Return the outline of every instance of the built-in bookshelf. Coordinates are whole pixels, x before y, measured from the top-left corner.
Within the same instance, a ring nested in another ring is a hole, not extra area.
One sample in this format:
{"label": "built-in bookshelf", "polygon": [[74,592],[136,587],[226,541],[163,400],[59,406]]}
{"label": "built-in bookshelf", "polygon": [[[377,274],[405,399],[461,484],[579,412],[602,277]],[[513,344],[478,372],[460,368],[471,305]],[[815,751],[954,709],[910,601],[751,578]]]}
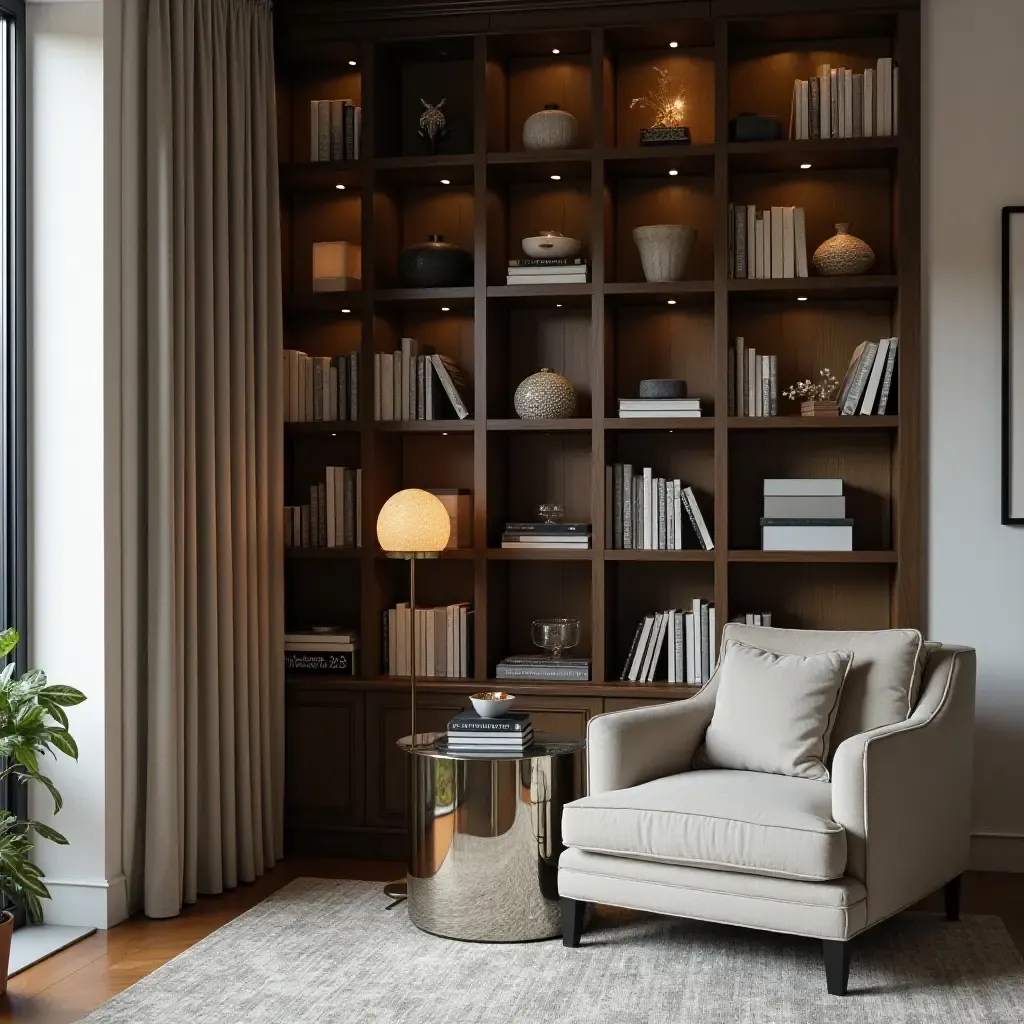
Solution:
{"label": "built-in bookshelf", "polygon": [[[360,352],[360,420],[285,424],[285,500],[293,505],[326,465],[362,469],[363,547],[287,550],[285,609],[289,629],[327,623],[359,629],[361,650],[355,678],[290,677],[288,815],[292,848],[377,853],[400,849],[404,814],[404,767],[392,743],[408,726],[406,681],[381,676],[382,611],[408,598],[408,564],[383,557],[375,542],[375,516],[399,487],[456,488],[473,492],[473,544],[417,566],[417,603],[432,606],[469,601],[475,610],[472,679],[424,682],[421,728],[440,727],[471,691],[489,686],[501,658],[529,652],[532,618],[576,615],[583,625],[577,654],[592,658],[592,682],[516,684],[538,727],[581,734],[590,715],[647,701],[689,696],[692,687],[618,682],[637,621],[647,612],[711,601],[720,626],[738,613],[760,608],[778,626],[857,629],[919,624],[921,615],[920,429],[919,12],[911,1],[857,12],[841,0],[737,7],[723,2],[569,5],[548,12],[505,2],[422,7],[401,3],[330,5],[300,1],[277,7],[285,347],[324,357]],[[899,134],[894,137],[730,143],[729,118],[748,110],[777,116],[788,130],[794,79],[807,79],[821,63],[860,69],[891,56],[899,63]],[[840,221],[874,248],[877,262],[866,276],[774,280],[733,279],[728,269],[728,204],[804,208],[809,256]],[[692,485],[714,538],[715,550],[612,550],[606,547],[605,467],[626,461]],[[765,552],[758,550],[763,478],[841,476],[856,525],[853,552]],[[469,420],[374,422],[372,356],[396,349],[408,335],[457,362],[468,385]],[[899,337],[899,409],[895,415],[802,418],[780,391],[828,365],[840,378],[860,341]],[[521,255],[520,238],[551,228],[581,239],[592,270],[588,284],[507,286],[507,261]],[[404,289],[397,278],[398,254],[407,245],[439,233],[474,254],[473,285],[447,289]],[[729,416],[729,351],[736,337],[778,359],[779,417]],[[310,98],[346,96],[362,108],[361,160],[310,163]],[[640,147],[646,115],[629,101],[651,87],[655,64],[684,83],[692,144]],[[564,503],[568,518],[594,524],[591,549],[502,551],[504,522],[531,519],[543,500]],[[639,224],[690,223],[698,232],[684,281],[646,283],[630,230]],[[700,420],[617,419],[617,398],[634,397],[641,378],[682,376],[705,410]],[[511,402],[517,384],[543,365],[566,375],[578,393],[578,416],[571,420],[520,421]],[[362,245],[362,288],[355,293],[311,292],[312,243],[342,239]],[[579,121],[578,149],[524,151],[523,120],[553,101]],[[347,740],[338,789],[310,786],[325,762],[302,742],[321,734],[326,717]],[[443,97],[452,135],[438,155],[430,155],[415,130],[421,100]]]}

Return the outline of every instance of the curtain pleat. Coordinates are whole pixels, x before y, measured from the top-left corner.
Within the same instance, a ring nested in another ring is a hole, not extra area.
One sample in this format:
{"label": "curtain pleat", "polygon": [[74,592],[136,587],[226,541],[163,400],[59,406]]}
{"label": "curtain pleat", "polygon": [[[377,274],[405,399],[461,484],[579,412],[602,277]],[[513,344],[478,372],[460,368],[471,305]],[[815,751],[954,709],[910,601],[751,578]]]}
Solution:
{"label": "curtain pleat", "polygon": [[127,471],[122,506],[126,524],[124,554],[125,809],[124,852],[130,894],[152,916],[172,916],[202,893],[218,893],[269,870],[283,850],[283,736],[282,401],[280,391],[282,336],[280,241],[272,23],[266,0],[121,0],[124,23],[123,82],[137,79],[145,94],[139,119],[127,103],[122,110],[122,174],[134,166],[145,169],[138,192],[125,191],[122,246],[124,262],[137,253],[142,307],[129,316],[133,274],[122,271],[122,373],[127,393],[137,383],[140,395],[124,395],[122,452]]}

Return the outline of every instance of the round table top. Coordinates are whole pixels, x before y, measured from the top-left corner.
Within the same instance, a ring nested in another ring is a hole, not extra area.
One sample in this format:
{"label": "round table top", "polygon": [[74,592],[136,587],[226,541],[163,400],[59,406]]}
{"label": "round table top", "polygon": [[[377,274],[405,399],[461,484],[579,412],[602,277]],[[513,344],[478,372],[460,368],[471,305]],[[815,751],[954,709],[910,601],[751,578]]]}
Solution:
{"label": "round table top", "polygon": [[446,733],[442,732],[417,733],[415,744],[412,736],[404,736],[396,742],[399,748],[412,755],[441,759],[474,761],[478,760],[519,761],[543,757],[561,756],[574,754],[585,749],[585,740],[544,733],[535,733],[533,744],[521,752],[487,751],[476,753],[461,751],[448,751],[446,741]]}

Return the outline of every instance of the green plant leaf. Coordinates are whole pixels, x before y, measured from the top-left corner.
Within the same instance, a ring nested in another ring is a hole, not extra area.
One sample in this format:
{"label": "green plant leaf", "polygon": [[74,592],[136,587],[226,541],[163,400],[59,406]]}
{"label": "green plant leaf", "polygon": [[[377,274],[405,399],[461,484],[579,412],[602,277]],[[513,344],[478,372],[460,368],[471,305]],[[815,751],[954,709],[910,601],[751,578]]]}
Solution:
{"label": "green plant leaf", "polygon": [[17,631],[13,628],[8,628],[0,632],[0,658],[4,657],[14,649],[19,641],[20,637]]}
{"label": "green plant leaf", "polygon": [[20,858],[12,858],[0,864],[0,869],[23,891],[41,898],[49,898],[49,894],[45,885],[31,872],[24,870],[26,862]]}
{"label": "green plant leaf", "polygon": [[68,845],[68,841],[61,833],[49,826],[39,822],[32,821],[27,824],[39,835],[59,845]]}
{"label": "green plant leaf", "polygon": [[13,662],[6,664],[0,674],[0,685],[7,686],[10,682],[16,666]]}
{"label": "green plant leaf", "polygon": [[60,729],[50,729],[49,734],[50,740],[52,744],[68,756],[76,760],[78,759],[79,753],[77,745],[74,739],[66,730]]}
{"label": "green plant leaf", "polygon": [[17,761],[21,764],[28,773],[34,777],[38,776],[38,759],[35,750],[31,747],[22,742],[16,742],[13,751],[13,755]]}
{"label": "green plant leaf", "polygon": [[67,730],[69,725],[69,721],[67,715],[61,706],[53,702],[46,699],[41,696],[40,701],[41,705],[45,707],[47,712],[59,723],[61,727]]}
{"label": "green plant leaf", "polygon": [[32,894],[26,893],[24,896],[24,903],[27,916],[32,923],[40,923],[44,920],[41,906],[39,899]]}
{"label": "green plant leaf", "polygon": [[50,700],[65,707],[69,707],[77,705],[83,702],[87,699],[85,694],[78,690],[72,687],[59,685],[52,685],[44,688],[41,692],[41,696],[44,695]]}
{"label": "green plant leaf", "polygon": [[61,809],[63,805],[63,799],[51,780],[47,777],[37,773],[32,777],[47,788],[54,802],[54,814],[58,813]]}
{"label": "green plant leaf", "polygon": [[22,734],[27,734],[43,725],[46,717],[46,708],[35,703],[31,703],[18,714],[14,727]]}
{"label": "green plant leaf", "polygon": [[19,680],[19,684],[29,690],[37,692],[46,686],[46,675],[42,670],[36,669],[29,669]]}

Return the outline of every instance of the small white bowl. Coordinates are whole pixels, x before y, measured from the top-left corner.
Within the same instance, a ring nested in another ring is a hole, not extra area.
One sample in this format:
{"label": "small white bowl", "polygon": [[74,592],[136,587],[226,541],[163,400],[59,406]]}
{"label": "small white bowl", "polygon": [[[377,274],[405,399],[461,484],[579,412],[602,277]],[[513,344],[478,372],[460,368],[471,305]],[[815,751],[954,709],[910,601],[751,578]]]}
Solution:
{"label": "small white bowl", "polygon": [[480,717],[490,719],[502,717],[509,711],[516,698],[512,695],[503,691],[491,691],[474,694],[469,697],[475,710]]}
{"label": "small white bowl", "polygon": [[542,231],[539,235],[522,239],[522,248],[527,257],[540,259],[549,258],[566,258],[574,256],[581,250],[581,240],[562,235],[555,231]]}

